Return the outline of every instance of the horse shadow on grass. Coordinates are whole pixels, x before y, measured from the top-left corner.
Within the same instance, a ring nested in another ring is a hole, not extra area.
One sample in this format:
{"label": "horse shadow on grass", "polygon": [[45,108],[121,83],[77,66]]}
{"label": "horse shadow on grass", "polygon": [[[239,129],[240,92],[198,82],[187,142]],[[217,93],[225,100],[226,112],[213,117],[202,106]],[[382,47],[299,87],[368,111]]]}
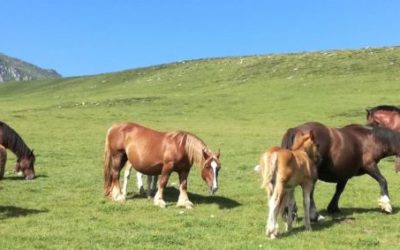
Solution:
{"label": "horse shadow on grass", "polygon": [[[314,222],[311,223],[312,231],[321,231],[338,224],[356,224],[356,219],[353,214],[361,214],[368,213],[372,215],[383,216],[390,216],[391,214],[386,214],[379,208],[341,208],[339,213],[330,214],[325,210],[321,210],[319,213],[325,217],[324,221]],[[304,222],[304,218],[300,217],[294,222],[293,226],[294,226],[292,230],[288,232],[283,232],[278,236],[281,238],[287,237],[301,233],[305,231]],[[393,207],[392,214],[397,214],[400,210],[400,207]]]}
{"label": "horse shadow on grass", "polygon": [[[3,179],[6,180],[12,180],[25,181],[25,178],[22,176],[4,176]],[[33,180],[44,178],[48,178],[48,176],[44,174],[39,174],[41,175],[36,175],[34,179]]]}
{"label": "horse shadow on grass", "polygon": [[[196,206],[196,204],[217,204],[219,207],[219,209],[232,209],[242,205],[241,203],[237,202],[237,201],[226,197],[215,195],[202,195],[188,192],[188,195],[191,202]],[[179,195],[179,191],[177,188],[173,187],[166,187],[164,191],[164,200],[168,203],[176,203],[178,199]],[[136,194],[129,194],[127,199],[146,198],[148,196],[135,193]]]}
{"label": "horse shadow on grass", "polygon": [[46,213],[49,211],[46,209],[40,209],[42,210],[36,209],[31,209],[23,208],[12,206],[0,206],[0,220],[3,220],[11,218],[22,217],[28,216],[33,214]]}

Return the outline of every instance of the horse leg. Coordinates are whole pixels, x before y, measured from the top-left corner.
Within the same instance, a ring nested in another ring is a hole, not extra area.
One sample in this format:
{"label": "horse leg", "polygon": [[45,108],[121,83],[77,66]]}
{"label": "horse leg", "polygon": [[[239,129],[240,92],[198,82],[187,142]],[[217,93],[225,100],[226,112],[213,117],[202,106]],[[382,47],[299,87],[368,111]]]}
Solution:
{"label": "horse leg", "polygon": [[187,182],[188,172],[186,171],[181,171],[180,173],[179,171],[180,187],[180,193],[177,204],[177,207],[184,207],[188,209],[190,209],[193,207],[193,203],[189,200],[187,192]]}
{"label": "horse leg", "polygon": [[125,167],[124,176],[124,181],[122,191],[122,195],[123,195],[125,200],[126,200],[127,194],[127,188],[131,172],[132,168],[132,165],[131,164],[127,164],[129,165]]}
{"label": "horse leg", "polygon": [[335,193],[330,202],[327,208],[327,211],[330,213],[335,213],[340,212],[340,210],[338,206],[338,203],[340,196],[344,189],[346,185],[348,180],[344,180],[346,181],[341,181],[337,183]]}
{"label": "horse leg", "polygon": [[156,188],[157,181],[158,177],[157,175],[147,175],[147,198],[149,199],[154,195]]}
{"label": "horse leg", "polygon": [[388,191],[388,187],[386,179],[383,176],[380,172],[376,165],[372,168],[367,170],[367,174],[371,176],[373,178],[379,183],[380,187],[380,192],[381,196],[379,200],[379,205],[383,211],[387,212],[388,213],[392,213],[392,208],[390,202]]}
{"label": "horse leg", "polygon": [[118,153],[113,155],[112,158],[112,168],[111,173],[113,181],[112,182],[112,189],[111,193],[113,201],[125,201],[125,198],[121,193],[120,183],[119,182],[120,172],[122,168],[125,164],[127,160],[126,154],[118,152],[120,153]]}
{"label": "horse leg", "polygon": [[283,199],[284,193],[284,187],[282,183],[277,182],[274,188],[273,194],[272,195],[269,199],[268,204],[269,207],[268,216],[266,228],[266,236],[272,238],[270,239],[275,239],[277,235],[278,227],[277,219],[281,204]]}
{"label": "horse leg", "polygon": [[310,211],[311,193],[313,189],[313,184],[311,183],[307,184],[303,187],[303,201],[304,213],[304,217],[305,229],[307,230],[311,230],[310,215]]}
{"label": "horse leg", "polygon": [[4,176],[6,160],[7,160],[7,152],[5,148],[1,145],[0,146],[0,178],[1,180]]}
{"label": "horse leg", "polygon": [[317,210],[314,199],[314,193],[316,181],[314,181],[312,190],[310,196],[310,221],[316,222],[321,221],[325,219],[325,217],[321,215],[317,212]]}
{"label": "horse leg", "polygon": [[164,208],[166,207],[166,203],[163,198],[163,193],[165,188],[168,181],[173,168],[173,162],[168,162],[170,163],[164,163],[159,184],[158,190],[154,198],[154,205],[159,207]]}
{"label": "horse leg", "polygon": [[155,195],[156,191],[157,191],[157,187],[158,175],[154,175],[146,177],[148,178],[148,198],[150,198]]}
{"label": "horse leg", "polygon": [[141,195],[145,193],[144,187],[143,186],[143,182],[142,178],[143,174],[139,172],[136,172],[137,187],[139,191],[140,196]]}
{"label": "horse leg", "polygon": [[295,213],[295,206],[296,206],[294,194],[294,189],[292,189],[287,191],[287,200],[286,204],[288,209],[286,217],[286,231],[290,231],[292,229],[292,225],[294,218],[293,214]]}

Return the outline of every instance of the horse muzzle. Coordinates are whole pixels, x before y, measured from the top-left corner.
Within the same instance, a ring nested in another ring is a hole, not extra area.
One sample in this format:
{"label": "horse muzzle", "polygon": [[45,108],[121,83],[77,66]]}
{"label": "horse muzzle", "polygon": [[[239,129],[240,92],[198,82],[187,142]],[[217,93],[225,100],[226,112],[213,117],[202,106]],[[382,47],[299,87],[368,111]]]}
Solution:
{"label": "horse muzzle", "polygon": [[219,187],[213,187],[211,188],[210,189],[210,194],[213,195],[217,192],[218,188]]}

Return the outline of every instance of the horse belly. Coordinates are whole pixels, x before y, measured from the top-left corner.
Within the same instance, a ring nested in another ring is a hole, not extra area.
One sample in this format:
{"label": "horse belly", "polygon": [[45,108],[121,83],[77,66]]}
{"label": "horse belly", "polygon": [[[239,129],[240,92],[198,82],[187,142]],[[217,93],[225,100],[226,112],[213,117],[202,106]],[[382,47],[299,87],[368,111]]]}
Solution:
{"label": "horse belly", "polygon": [[127,154],[128,158],[129,161],[136,170],[144,174],[149,175],[160,175],[162,171],[163,164],[162,157],[156,154],[154,154],[154,151],[150,152],[145,152],[135,149],[131,148]]}
{"label": "horse belly", "polygon": [[351,163],[352,162],[336,162],[332,164],[324,164],[319,166],[318,171],[318,179],[319,179],[326,182],[335,183],[342,181],[348,180],[350,178],[358,174],[360,168],[356,166],[360,165],[355,162]]}

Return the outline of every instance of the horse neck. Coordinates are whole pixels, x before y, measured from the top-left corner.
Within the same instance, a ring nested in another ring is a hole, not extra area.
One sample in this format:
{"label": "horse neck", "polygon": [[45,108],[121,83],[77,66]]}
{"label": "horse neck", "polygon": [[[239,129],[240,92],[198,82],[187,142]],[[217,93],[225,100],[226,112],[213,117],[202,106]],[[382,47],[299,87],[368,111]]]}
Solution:
{"label": "horse neck", "polygon": [[400,155],[400,133],[396,132],[392,130],[375,126],[373,129],[373,134],[375,135],[375,139],[381,144],[382,153],[387,156],[394,155]]}
{"label": "horse neck", "polygon": [[186,133],[185,140],[185,149],[188,157],[191,164],[195,164],[201,166],[204,164],[203,149],[207,149],[207,147],[202,140],[192,134]]}
{"label": "horse neck", "polygon": [[31,151],[20,136],[12,128],[7,125],[3,123],[2,125],[3,135],[5,143],[5,146],[10,150],[17,156],[18,160],[23,157],[29,155],[30,152],[31,154]]}

